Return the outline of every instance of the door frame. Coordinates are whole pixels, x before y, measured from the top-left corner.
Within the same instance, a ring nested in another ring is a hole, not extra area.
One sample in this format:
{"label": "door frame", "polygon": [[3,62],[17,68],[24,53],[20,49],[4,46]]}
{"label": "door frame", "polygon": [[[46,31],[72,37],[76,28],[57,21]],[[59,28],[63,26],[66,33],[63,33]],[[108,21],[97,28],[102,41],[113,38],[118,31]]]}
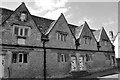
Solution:
{"label": "door frame", "polygon": [[[78,58],[79,62],[78,60],[79,64],[79,70],[86,70],[85,69],[84,60],[84,56],[79,56]],[[80,65],[80,62],[80,58],[82,58],[82,61]],[[82,64],[82,68],[80,69],[80,68]]]}
{"label": "door frame", "polygon": [[0,72],[0,78],[3,78],[4,76],[4,69],[5,59],[4,61],[5,57],[4,59],[5,55],[1,54],[0,55],[0,62],[1,72],[0,70],[1,74]]}
{"label": "door frame", "polygon": [[[71,55],[71,62],[70,60],[71,67],[71,71],[77,71],[77,59],[75,55]],[[72,60],[73,60],[76,62],[74,63],[76,68],[73,70],[72,67],[73,67],[72,64]],[[74,59],[72,59],[72,58],[73,58]]]}

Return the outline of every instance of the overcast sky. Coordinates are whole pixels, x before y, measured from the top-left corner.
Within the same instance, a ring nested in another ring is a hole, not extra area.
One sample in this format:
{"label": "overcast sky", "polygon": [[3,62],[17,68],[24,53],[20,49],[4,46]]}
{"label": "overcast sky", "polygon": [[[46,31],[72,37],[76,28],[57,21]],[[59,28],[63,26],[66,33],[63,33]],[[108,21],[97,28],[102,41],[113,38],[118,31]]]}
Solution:
{"label": "overcast sky", "polygon": [[[0,7],[2,7],[14,10],[24,1],[27,7],[32,15],[36,15],[38,16],[56,20],[60,15],[60,13],[63,13],[65,16],[68,22],[69,23],[74,24],[78,26],[79,26],[85,21],[87,21],[91,29],[101,29],[101,27],[104,27],[108,34],[108,31],[112,30],[114,33],[115,35],[118,31],[118,0],[97,0],[95,3],[95,0],[84,0],[84,3],[83,0],[8,0],[2,0],[2,4],[0,4]],[[101,1],[103,2],[100,2]]]}

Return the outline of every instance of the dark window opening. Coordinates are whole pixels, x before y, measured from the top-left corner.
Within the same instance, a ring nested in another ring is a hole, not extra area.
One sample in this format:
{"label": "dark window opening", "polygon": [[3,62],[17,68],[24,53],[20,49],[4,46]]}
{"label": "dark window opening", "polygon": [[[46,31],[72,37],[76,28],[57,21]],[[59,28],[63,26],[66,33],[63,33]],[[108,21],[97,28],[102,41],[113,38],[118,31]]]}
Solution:
{"label": "dark window opening", "polygon": [[20,35],[23,36],[23,29],[20,29]]}
{"label": "dark window opening", "polygon": [[27,54],[24,54],[24,61],[22,62],[27,63]]}
{"label": "dark window opening", "polygon": [[92,61],[93,59],[93,58],[92,54],[86,54],[86,61]]}
{"label": "dark window opening", "polygon": [[59,31],[57,31],[56,35],[57,33],[57,39],[62,41],[66,41],[67,39],[67,35],[69,35],[65,32]]}
{"label": "dark window opening", "polygon": [[64,54],[61,54],[61,62],[64,62]]}
{"label": "dark window opening", "polygon": [[29,29],[25,28],[25,36],[29,35],[28,34],[28,30]]}
{"label": "dark window opening", "polygon": [[18,35],[19,28],[17,27],[15,27],[15,34]]}
{"label": "dark window opening", "polygon": [[18,36],[24,37],[28,36],[29,28],[27,27],[19,26],[15,25],[17,26],[14,26],[14,34],[16,34]]}
{"label": "dark window opening", "polygon": [[19,62],[22,62],[22,57],[23,57],[21,53],[19,55]]}
{"label": "dark window opening", "polygon": [[67,62],[69,58],[68,54],[62,54],[58,53],[58,62]]}
{"label": "dark window opening", "polygon": [[16,63],[17,61],[17,55],[18,54],[14,53],[12,55],[12,63]]}

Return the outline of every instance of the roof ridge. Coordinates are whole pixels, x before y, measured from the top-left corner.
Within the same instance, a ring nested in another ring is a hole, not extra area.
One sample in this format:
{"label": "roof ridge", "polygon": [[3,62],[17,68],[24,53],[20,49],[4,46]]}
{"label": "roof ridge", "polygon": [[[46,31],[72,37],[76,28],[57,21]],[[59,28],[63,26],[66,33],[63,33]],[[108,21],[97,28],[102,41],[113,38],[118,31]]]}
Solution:
{"label": "roof ridge", "polygon": [[[30,15],[33,17],[41,18],[52,21],[56,21],[55,20],[46,18],[44,17],[37,16],[35,15]],[[0,9],[8,10],[9,11],[14,12],[14,10],[9,9],[0,7]],[[67,24],[75,27],[79,27],[78,26],[74,24],[69,23]],[[10,15],[9,14],[9,16],[10,16]]]}

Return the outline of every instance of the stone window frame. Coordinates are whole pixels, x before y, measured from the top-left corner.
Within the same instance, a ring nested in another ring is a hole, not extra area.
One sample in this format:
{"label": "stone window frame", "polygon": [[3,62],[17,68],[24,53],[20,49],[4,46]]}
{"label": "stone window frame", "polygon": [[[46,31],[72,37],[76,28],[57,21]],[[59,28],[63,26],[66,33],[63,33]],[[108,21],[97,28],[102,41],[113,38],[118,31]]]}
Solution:
{"label": "stone window frame", "polygon": [[92,37],[84,35],[83,37],[84,39],[84,44],[86,44],[91,45],[92,43]]}
{"label": "stone window frame", "polygon": [[69,58],[69,55],[65,53],[58,53],[58,62],[59,62],[63,63],[68,62]]}
{"label": "stone window frame", "polygon": [[30,32],[30,28],[27,26],[14,25],[13,26],[13,34],[17,35],[15,36],[25,37],[29,36]]}
{"label": "stone window frame", "polygon": [[93,53],[89,54],[84,55],[86,56],[86,61],[89,61],[87,62],[92,61],[93,61]]}
{"label": "stone window frame", "polygon": [[[28,52],[21,51],[19,52],[17,51],[17,52],[12,52],[12,63],[28,63]],[[16,57],[13,58],[13,54],[15,56],[16,55]],[[21,59],[20,59],[20,54],[22,56]],[[26,57],[27,59],[26,60],[24,59]],[[20,60],[21,60],[21,61]]]}
{"label": "stone window frame", "polygon": [[57,40],[63,41],[66,42],[68,34],[67,32],[60,31],[56,31],[57,36]]}

